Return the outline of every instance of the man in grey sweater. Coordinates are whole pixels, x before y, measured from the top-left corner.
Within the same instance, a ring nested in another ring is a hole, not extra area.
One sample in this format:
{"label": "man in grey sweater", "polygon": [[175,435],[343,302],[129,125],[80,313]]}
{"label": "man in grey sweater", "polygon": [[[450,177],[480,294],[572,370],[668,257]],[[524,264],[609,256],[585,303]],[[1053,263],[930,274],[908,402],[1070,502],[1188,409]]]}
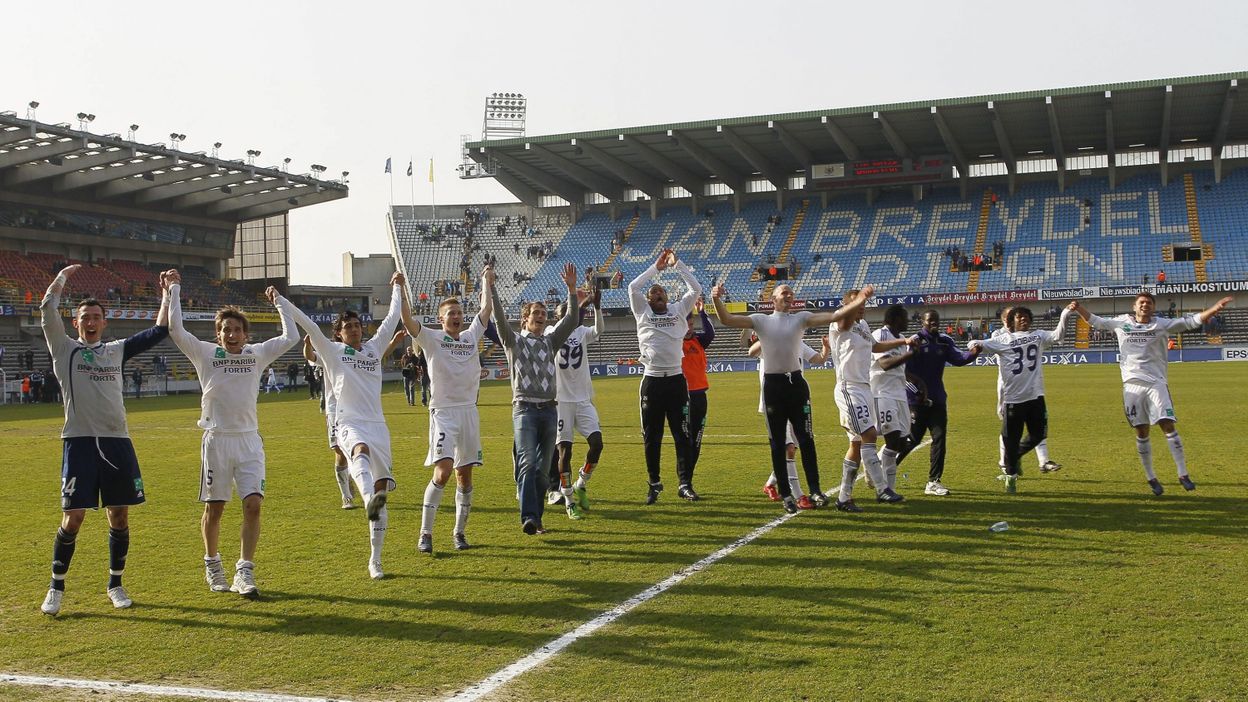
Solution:
{"label": "man in grey sweater", "polygon": [[508,322],[503,303],[497,292],[494,270],[488,268],[485,278],[487,291],[493,301],[493,312],[499,337],[507,356],[513,393],[513,434],[515,455],[515,472],[523,531],[530,535],[543,531],[542,520],[546,488],[545,467],[550,465],[556,442],[557,426],[555,355],[579,322],[579,304],[576,293],[577,273],[575,266],[569,262],[564,268],[563,279],[567,287],[567,313],[550,334],[545,334],[547,312],[543,302],[525,303],[521,309],[521,330],[517,335]]}

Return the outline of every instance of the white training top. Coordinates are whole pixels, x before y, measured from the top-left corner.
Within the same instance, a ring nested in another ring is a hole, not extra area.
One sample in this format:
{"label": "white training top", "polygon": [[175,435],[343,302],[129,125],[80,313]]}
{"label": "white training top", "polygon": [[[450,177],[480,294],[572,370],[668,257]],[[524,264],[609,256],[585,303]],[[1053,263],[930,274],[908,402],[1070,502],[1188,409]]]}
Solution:
{"label": "white training top", "polygon": [[653,264],[629,284],[630,307],[636,319],[640,359],[646,376],[674,376],[682,373],[683,343],[688,326],[686,320],[702,290],[691,270],[683,261],[677,261],[674,267],[686,285],[687,290],[678,301],[668,303],[666,312],[660,314],[652,311],[646,296],[648,282],[659,274],[657,267]]}
{"label": "white training top", "polygon": [[461,330],[458,341],[447,334],[443,329],[422,328],[414,340],[425,352],[430,380],[430,393],[429,406],[430,410],[476,405],[482,369],[479,359],[478,344],[487,326],[481,322],[480,314],[475,314],[466,330]]}
{"label": "white training top", "polygon": [[401,316],[402,293],[400,286],[396,285],[392,287],[392,297],[389,309],[374,335],[357,349],[324,336],[317,325],[300,310],[292,305],[289,310],[297,324],[307,332],[318,358],[325,366],[326,385],[331,386],[337,401],[333,420],[340,423],[367,422],[385,422],[385,417],[381,407],[382,357],[392,338]]}
{"label": "white training top", "polygon": [[802,340],[807,320],[814,315],[809,311],[788,312],[776,312],[768,314],[753,314],[746,316],[751,322],[762,345],[760,367],[766,366],[766,373],[787,373],[801,370],[802,366],[799,346],[805,346]]}
{"label": "white training top", "polygon": [[[907,401],[905,373],[905,362],[900,363],[889,370],[884,370],[881,365],[883,361],[908,353],[910,348],[906,346],[900,346],[881,353],[873,353],[869,374],[869,379],[872,395],[877,398]],[[888,326],[882,326],[873,333],[873,338],[878,342],[884,342],[896,340],[902,338],[894,334]]]}
{"label": "white training top", "polygon": [[837,371],[837,383],[869,385],[870,380],[869,376],[872,357],[872,349],[875,341],[865,320],[860,320],[842,332],[835,321],[829,325],[829,337]]}
{"label": "white training top", "polygon": [[[555,360],[557,393],[557,401],[571,403],[593,400],[594,395],[590,373],[587,344],[597,341],[605,325],[601,310],[594,308],[594,327],[579,326],[573,330],[563,345],[557,351]],[[543,334],[548,335],[554,331],[555,326],[548,326]]]}
{"label": "white training top", "polygon": [[258,433],[257,394],[261,372],[299,341],[299,333],[288,312],[294,306],[283,297],[278,296],[276,305],[282,328],[282,335],[258,344],[245,344],[239,354],[230,353],[220,344],[199,340],[184,327],[180,305],[180,285],[176,284],[170,288],[170,336],[174,343],[193,365],[202,389],[199,427],[207,431],[227,433]]}
{"label": "white training top", "polygon": [[[819,351],[813,348],[804,342],[798,343],[799,367],[804,370],[809,360],[820,353]],[[760,355],[759,372],[760,392],[759,413],[765,413],[765,405],[763,393],[764,374],[771,372],[766,369],[764,360]]]}
{"label": "white training top", "polygon": [[62,389],[65,419],[61,438],[88,436],[124,438],[129,436],[123,399],[124,382],[123,373],[125,338],[88,346],[83,340],[68,337],[59,309],[60,293],[50,288],[41,303],[41,323],[52,360],[54,373]]}
{"label": "white training top", "polygon": [[325,381],[328,376],[325,364],[321,360],[318,354],[317,363],[322,371],[322,394],[324,398],[325,412],[326,417],[331,418],[335,418],[337,403],[336,398],[331,384]]}
{"label": "white training top", "polygon": [[1171,332],[1180,332],[1198,328],[1202,324],[1197,315],[1189,315],[1176,319],[1154,316],[1151,322],[1143,324],[1136,321],[1133,315],[1126,314],[1111,318],[1104,318],[1091,314],[1089,322],[1092,327],[1105,330],[1113,329],[1118,339],[1120,353],[1119,362],[1123,382],[1134,382],[1156,386],[1166,385],[1168,376],[1168,340]]}
{"label": "white training top", "polygon": [[1016,404],[1034,399],[1045,394],[1043,378],[1043,352],[1063,339],[1065,327],[1070,310],[1066,309],[1062,313],[1055,331],[1034,330],[1023,332],[1008,332],[996,335],[987,340],[968,342],[968,349],[980,345],[985,351],[998,357],[999,380],[1002,387],[1001,398],[1006,404]]}

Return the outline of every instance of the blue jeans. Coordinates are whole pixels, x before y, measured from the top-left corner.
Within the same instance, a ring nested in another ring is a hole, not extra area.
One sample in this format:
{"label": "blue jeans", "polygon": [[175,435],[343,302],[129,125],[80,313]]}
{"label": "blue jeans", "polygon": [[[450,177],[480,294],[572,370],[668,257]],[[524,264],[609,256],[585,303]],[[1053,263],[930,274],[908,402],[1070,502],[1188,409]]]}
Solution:
{"label": "blue jeans", "polygon": [[557,411],[554,402],[542,407],[528,402],[515,402],[513,406],[513,433],[515,449],[515,478],[519,493],[521,522],[531,519],[541,524],[544,509],[547,484],[546,472],[553,456],[557,435]]}

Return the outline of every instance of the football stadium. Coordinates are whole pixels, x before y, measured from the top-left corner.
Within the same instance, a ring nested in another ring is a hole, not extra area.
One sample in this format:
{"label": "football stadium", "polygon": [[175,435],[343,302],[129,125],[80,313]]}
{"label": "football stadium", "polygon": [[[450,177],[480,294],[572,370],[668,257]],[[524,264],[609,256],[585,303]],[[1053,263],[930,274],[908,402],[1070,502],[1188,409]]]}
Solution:
{"label": "football stadium", "polygon": [[[1231,700],[1248,698],[1246,502],[1243,388],[1248,372],[1248,107],[1237,92],[1248,71],[529,136],[526,96],[507,92],[486,95],[481,135],[462,139],[461,179],[496,181],[515,199],[386,207],[387,252],[343,258],[344,285],[290,285],[289,251],[302,244],[289,213],[349,197],[347,177],[223,157],[129,134],[95,134],[85,112],[73,124],[40,121],[37,104],[0,114],[0,429],[9,468],[0,522],[10,585],[0,597],[0,699],[481,700],[821,699],[1008,700]],[[101,480],[129,479],[112,443],[128,439],[142,471],[126,501],[77,502],[79,461],[104,465]],[[84,376],[125,398],[121,434],[71,431],[101,399],[79,395]],[[859,403],[846,387],[858,365],[898,378],[900,394]],[[801,320],[784,342],[818,360],[772,372],[778,338],[762,318]],[[566,370],[593,388],[570,403],[543,384]],[[805,417],[786,441],[770,429],[784,406]],[[225,305],[242,311],[247,346],[229,339]],[[571,301],[579,324],[540,321]],[[678,357],[670,369],[658,348],[670,336]],[[92,352],[120,365],[81,370]],[[226,386],[229,363],[247,383]]]}

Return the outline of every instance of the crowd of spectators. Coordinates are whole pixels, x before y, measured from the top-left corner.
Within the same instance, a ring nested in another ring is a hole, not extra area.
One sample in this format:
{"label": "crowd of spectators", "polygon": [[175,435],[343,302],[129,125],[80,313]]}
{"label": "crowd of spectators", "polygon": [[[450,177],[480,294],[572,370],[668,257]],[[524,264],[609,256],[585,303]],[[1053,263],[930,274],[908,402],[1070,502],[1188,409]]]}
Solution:
{"label": "crowd of spectators", "polygon": [[992,254],[988,255],[980,253],[969,253],[962,250],[957,246],[948,246],[942,251],[942,255],[949,258],[954,269],[961,272],[993,270],[995,264],[1003,261],[1004,251],[1004,245],[998,241],[992,244]]}

